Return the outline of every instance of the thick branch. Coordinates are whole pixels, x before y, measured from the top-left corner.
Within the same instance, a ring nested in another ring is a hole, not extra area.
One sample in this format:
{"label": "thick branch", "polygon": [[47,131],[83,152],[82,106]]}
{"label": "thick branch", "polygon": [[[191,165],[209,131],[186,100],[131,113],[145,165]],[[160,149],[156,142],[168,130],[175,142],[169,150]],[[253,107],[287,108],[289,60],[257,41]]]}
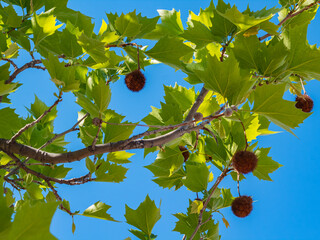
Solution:
{"label": "thick branch", "polygon": [[50,153],[28,146],[14,142],[9,143],[9,140],[4,139],[0,139],[0,148],[2,151],[21,155],[22,156],[32,158],[43,163],[50,163],[54,164],[71,162],[78,161],[86,157],[92,156],[92,155],[125,150],[134,149],[151,148],[156,146],[160,146],[164,144],[182,136],[187,133],[201,129],[207,124],[214,119],[221,117],[224,114],[214,114],[203,119],[203,122],[196,126],[191,126],[187,128],[180,128],[174,131],[161,136],[150,139],[141,139],[132,141],[128,143],[127,140],[104,144],[100,144],[96,145],[94,150],[91,146],[73,152],[63,153]]}
{"label": "thick branch", "polygon": [[[317,1],[313,3],[308,5],[296,12],[291,12],[280,22],[278,24],[279,27],[283,25],[285,22],[294,17],[298,15],[307,10],[308,10],[319,3],[320,3],[320,1]],[[260,42],[261,41],[271,36],[273,36],[269,33],[268,33],[263,36],[259,37]]]}

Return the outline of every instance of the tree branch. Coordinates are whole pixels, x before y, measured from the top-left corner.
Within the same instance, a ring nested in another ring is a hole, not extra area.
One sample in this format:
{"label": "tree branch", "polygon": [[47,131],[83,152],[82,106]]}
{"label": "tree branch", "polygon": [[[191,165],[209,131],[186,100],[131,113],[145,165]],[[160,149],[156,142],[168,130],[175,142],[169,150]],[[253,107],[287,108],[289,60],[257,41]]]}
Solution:
{"label": "tree branch", "polygon": [[0,148],[2,151],[21,155],[27,157],[32,158],[43,163],[50,163],[54,164],[63,163],[68,163],[76,161],[80,161],[82,159],[93,155],[106,153],[111,152],[134,149],[151,148],[156,146],[160,146],[164,144],[182,136],[187,133],[201,129],[207,124],[214,119],[221,117],[224,114],[216,114],[222,110],[221,109],[216,113],[204,118],[202,122],[198,125],[194,126],[190,126],[186,128],[182,127],[172,132],[150,139],[141,139],[132,141],[128,143],[128,140],[125,140],[103,144],[96,145],[94,151],[92,146],[87,147],[76,151],[64,153],[50,153],[36,149],[32,147],[14,142],[9,143],[9,140],[0,138]]}
{"label": "tree branch", "polygon": [[9,140],[9,145],[12,141],[13,142],[25,131],[29,128],[33,126],[37,123],[49,113],[58,103],[62,101],[61,94],[62,96],[62,92],[61,91],[58,98],[54,103],[54,104],[39,117],[34,121],[26,125],[22,128]]}
{"label": "tree branch", "polygon": [[230,170],[228,167],[223,170],[223,171],[217,179],[213,186],[212,187],[209,191],[210,193],[205,202],[203,205],[203,207],[200,211],[198,221],[197,227],[195,229],[193,233],[189,239],[190,240],[191,240],[194,238],[202,224],[203,224],[202,220],[203,214],[207,207],[212,196],[220,183],[224,178]]}
{"label": "tree branch", "polygon": [[[27,63],[21,67],[15,70],[13,73],[5,83],[8,84],[10,83],[16,78],[18,74],[25,70],[29,68],[38,68],[40,67],[35,65],[37,64],[41,64],[43,62],[40,60],[32,60],[32,61]],[[44,67],[40,68],[43,69],[43,68]]]}
{"label": "tree branch", "polygon": [[[317,1],[308,5],[296,12],[289,12],[289,13],[282,21],[277,24],[279,27],[283,25],[285,22],[294,17],[298,15],[316,5],[319,3],[320,3],[320,1]],[[260,42],[261,41],[271,36],[273,36],[269,33],[268,33],[263,36],[259,37]]]}

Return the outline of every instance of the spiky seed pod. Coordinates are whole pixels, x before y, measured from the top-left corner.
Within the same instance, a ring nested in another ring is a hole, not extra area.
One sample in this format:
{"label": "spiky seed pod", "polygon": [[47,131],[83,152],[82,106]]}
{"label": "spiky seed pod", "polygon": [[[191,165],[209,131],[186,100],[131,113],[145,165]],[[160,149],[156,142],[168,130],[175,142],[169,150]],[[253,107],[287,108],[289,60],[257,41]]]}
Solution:
{"label": "spiky seed pod", "polygon": [[238,110],[237,106],[235,105],[231,105],[231,107],[230,107],[233,111],[237,112]]}
{"label": "spiky seed pod", "polygon": [[313,108],[314,102],[313,104],[313,100],[306,94],[302,94],[304,95],[298,96],[296,98],[296,102],[295,107],[299,109],[302,109],[303,112],[311,112]]}
{"label": "spiky seed pod", "polygon": [[128,88],[129,89],[134,92],[138,92],[139,91],[144,87],[146,79],[145,78],[144,74],[138,69],[126,75],[125,79],[125,83]]}
{"label": "spiky seed pod", "polygon": [[181,151],[184,158],[184,161],[185,163],[188,159],[190,155],[190,154],[187,148],[183,146],[179,146],[180,151]]}
{"label": "spiky seed pod", "polygon": [[96,126],[100,126],[102,122],[102,120],[98,118],[94,118],[92,121],[92,123]]}
{"label": "spiky seed pod", "polygon": [[195,117],[193,118],[197,121],[201,121],[203,118],[203,114],[199,112],[196,112],[193,117]]}
{"label": "spiky seed pod", "polygon": [[257,156],[252,152],[250,151],[239,151],[235,153],[232,159],[233,166],[238,173],[246,174],[251,172],[256,168],[258,160]]}
{"label": "spiky seed pod", "polygon": [[253,201],[251,197],[249,196],[241,196],[234,199],[231,206],[232,212],[238,217],[244,218],[250,214],[253,208],[252,203]]}
{"label": "spiky seed pod", "polygon": [[228,117],[232,116],[233,112],[234,111],[230,108],[227,108],[224,113],[225,118],[226,117]]}

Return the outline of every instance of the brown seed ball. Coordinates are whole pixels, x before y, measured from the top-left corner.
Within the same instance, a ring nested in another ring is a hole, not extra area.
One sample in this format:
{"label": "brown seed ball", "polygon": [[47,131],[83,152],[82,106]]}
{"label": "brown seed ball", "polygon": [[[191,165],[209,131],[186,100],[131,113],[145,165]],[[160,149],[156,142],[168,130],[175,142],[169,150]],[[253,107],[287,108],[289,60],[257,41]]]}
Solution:
{"label": "brown seed ball", "polygon": [[184,161],[185,163],[188,159],[190,155],[190,154],[187,148],[183,146],[179,146],[180,151],[181,151],[184,158]]}
{"label": "brown seed ball", "polygon": [[248,151],[239,151],[235,153],[232,159],[233,167],[234,165],[235,170],[239,172],[239,173],[246,174],[251,172],[256,168],[258,160],[257,156],[252,152]]}
{"label": "brown seed ball", "polygon": [[295,107],[299,109],[302,109],[303,112],[311,112],[313,108],[314,103],[313,102],[313,101],[308,95],[304,94],[301,96],[297,96],[296,98],[296,102]]}
{"label": "brown seed ball", "polygon": [[125,79],[125,83],[128,88],[129,89],[134,92],[138,92],[139,91],[144,87],[146,79],[145,78],[144,74],[138,69],[126,75]]}
{"label": "brown seed ball", "polygon": [[94,118],[92,121],[92,123],[96,126],[100,126],[102,122],[102,120],[98,118]]}
{"label": "brown seed ball", "polygon": [[231,206],[232,212],[238,217],[244,218],[250,214],[253,208],[252,203],[253,201],[251,197],[249,196],[242,196],[235,198]]}
{"label": "brown seed ball", "polygon": [[199,121],[203,119],[203,114],[199,112],[196,112],[193,117],[195,117],[193,118],[197,121]]}

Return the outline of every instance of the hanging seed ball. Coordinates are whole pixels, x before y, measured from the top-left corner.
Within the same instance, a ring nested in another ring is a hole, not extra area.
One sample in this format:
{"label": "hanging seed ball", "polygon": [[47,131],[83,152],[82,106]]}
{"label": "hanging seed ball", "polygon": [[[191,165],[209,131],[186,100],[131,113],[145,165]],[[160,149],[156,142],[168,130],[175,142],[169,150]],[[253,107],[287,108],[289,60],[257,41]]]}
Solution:
{"label": "hanging seed ball", "polygon": [[193,117],[195,117],[193,118],[197,121],[201,121],[203,118],[203,114],[199,112],[196,112]]}
{"label": "hanging seed ball", "polygon": [[253,201],[251,197],[249,196],[241,196],[234,199],[231,206],[232,212],[238,217],[244,218],[250,214],[253,208],[252,203]]}
{"label": "hanging seed ball", "polygon": [[183,146],[179,146],[180,151],[181,151],[184,158],[184,161],[185,163],[188,159],[190,155],[190,154],[187,148]]}
{"label": "hanging seed ball", "polygon": [[102,120],[98,118],[94,118],[92,121],[92,123],[96,126],[100,126],[102,124]]}
{"label": "hanging seed ball", "polygon": [[126,75],[125,79],[125,83],[128,88],[129,89],[134,92],[138,92],[139,91],[144,87],[146,79],[145,78],[144,74],[138,69]]}
{"label": "hanging seed ball", "polygon": [[311,112],[313,108],[314,102],[313,104],[313,100],[306,94],[302,94],[304,95],[298,96],[296,98],[296,102],[295,107],[299,109],[302,109],[303,112]]}
{"label": "hanging seed ball", "polygon": [[227,117],[231,117],[233,113],[233,110],[231,108],[227,108],[224,113],[224,116]]}
{"label": "hanging seed ball", "polygon": [[246,174],[251,172],[256,168],[258,160],[257,156],[252,152],[250,151],[239,151],[235,153],[232,159],[233,167],[234,165],[235,170],[239,172],[239,173]]}

